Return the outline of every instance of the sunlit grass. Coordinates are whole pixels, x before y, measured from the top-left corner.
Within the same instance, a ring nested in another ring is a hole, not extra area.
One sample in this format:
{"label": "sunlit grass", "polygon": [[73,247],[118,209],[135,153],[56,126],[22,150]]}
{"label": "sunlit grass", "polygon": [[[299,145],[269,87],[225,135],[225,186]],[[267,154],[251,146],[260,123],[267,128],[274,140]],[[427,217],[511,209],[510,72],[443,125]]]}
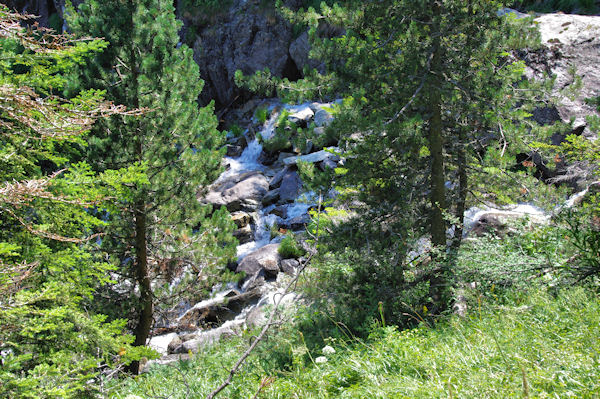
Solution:
{"label": "sunlit grass", "polygon": [[[364,341],[332,341],[337,353],[328,355],[326,364],[314,362],[322,353],[312,353],[306,362],[295,362],[286,370],[270,367],[268,342],[263,344],[267,349],[252,358],[234,384],[223,393],[224,398],[252,398],[265,378],[274,377],[272,382],[263,389],[259,397],[268,398],[500,398],[522,397],[551,398],[600,398],[600,301],[597,295],[578,288],[561,292],[557,297],[541,292],[518,295],[510,306],[487,301],[478,309],[472,309],[469,317],[465,319],[454,317],[431,328],[424,325],[414,330],[398,331],[391,327],[375,329],[369,339]],[[148,374],[124,381],[114,397],[121,398],[133,393],[145,398],[167,396],[174,398],[202,397],[225,378],[227,369],[235,360],[247,342],[239,338],[200,354],[191,362],[174,367],[158,367]],[[307,350],[299,344],[289,351],[302,354]]]}

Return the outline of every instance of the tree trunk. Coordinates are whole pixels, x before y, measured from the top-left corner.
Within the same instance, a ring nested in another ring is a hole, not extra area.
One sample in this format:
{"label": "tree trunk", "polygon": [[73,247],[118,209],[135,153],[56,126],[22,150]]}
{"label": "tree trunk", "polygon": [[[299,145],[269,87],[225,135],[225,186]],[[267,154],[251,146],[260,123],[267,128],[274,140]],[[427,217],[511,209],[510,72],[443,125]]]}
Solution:
{"label": "tree trunk", "polygon": [[135,219],[135,224],[136,236],[135,241],[137,281],[140,291],[140,313],[138,323],[135,332],[135,346],[141,346],[145,345],[152,325],[153,307],[153,302],[151,284],[148,265],[146,238],[146,222],[147,216],[144,210],[145,203],[141,201],[136,204]]}
{"label": "tree trunk", "polygon": [[[430,230],[432,246],[443,254],[434,255],[434,263],[440,262],[444,265],[443,255],[446,245],[446,225],[443,213],[446,209],[445,190],[445,180],[443,150],[442,117],[441,102],[441,77],[442,59],[440,15],[441,13],[439,1],[432,1],[433,19],[432,17],[433,27],[432,31],[433,37],[433,56],[431,64],[431,83],[429,89],[429,102],[430,110],[428,140],[431,159],[430,182],[430,200],[431,204],[430,223]],[[440,310],[447,308],[446,290],[447,286],[445,267],[441,267],[432,277],[430,281],[430,293],[433,309]]]}

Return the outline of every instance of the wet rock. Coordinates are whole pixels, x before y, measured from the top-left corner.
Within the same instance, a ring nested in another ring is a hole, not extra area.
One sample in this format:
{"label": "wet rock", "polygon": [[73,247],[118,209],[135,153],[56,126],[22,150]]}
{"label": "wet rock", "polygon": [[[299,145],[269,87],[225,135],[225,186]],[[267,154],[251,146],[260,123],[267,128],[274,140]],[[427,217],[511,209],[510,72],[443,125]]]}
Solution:
{"label": "wet rock", "polygon": [[270,211],[269,214],[273,214],[284,219],[287,212],[287,210],[285,206],[277,206]]}
{"label": "wet rock", "polygon": [[297,272],[296,271],[300,264],[297,259],[285,259],[281,261],[281,271],[289,275],[293,275]]}
{"label": "wet rock", "polygon": [[300,190],[302,186],[302,182],[299,175],[296,171],[290,171],[283,176],[279,190],[279,201],[285,203],[292,202],[299,196]]}
{"label": "wet rock", "polygon": [[258,300],[260,294],[258,290],[251,290],[241,293],[236,290],[230,290],[225,293],[223,293],[214,298],[203,301],[195,305],[177,320],[178,325],[193,326],[216,326],[234,318],[243,308],[253,301]]}
{"label": "wet rock", "polygon": [[233,176],[211,187],[209,192],[202,201],[215,206],[220,206],[225,205],[230,212],[242,210],[256,210],[258,207],[262,198],[268,192],[268,183],[266,178],[259,172],[249,172],[239,175]]}
{"label": "wet rock", "polygon": [[277,202],[280,198],[280,190],[281,189],[277,188],[270,191],[263,197],[262,202],[263,206],[268,206]]}
{"label": "wet rock", "polygon": [[227,144],[226,149],[226,155],[233,158],[236,158],[242,155],[243,149],[244,148],[238,145]]}
{"label": "wet rock", "polygon": [[248,276],[252,276],[261,271],[263,271],[267,277],[276,277],[280,269],[281,256],[278,252],[279,244],[269,244],[249,254],[240,261],[236,271],[238,273],[244,272]]}

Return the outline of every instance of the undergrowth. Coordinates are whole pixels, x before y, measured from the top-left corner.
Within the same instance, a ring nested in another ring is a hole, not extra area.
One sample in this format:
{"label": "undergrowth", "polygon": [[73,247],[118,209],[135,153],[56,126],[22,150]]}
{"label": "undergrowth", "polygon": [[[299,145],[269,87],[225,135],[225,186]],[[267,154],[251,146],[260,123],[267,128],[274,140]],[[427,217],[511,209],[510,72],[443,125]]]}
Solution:
{"label": "undergrowth", "polygon": [[[499,398],[522,397],[559,398],[595,398],[600,394],[600,297],[591,290],[577,288],[552,294],[540,289],[513,293],[508,303],[496,301],[491,295],[475,304],[466,320],[454,316],[432,327],[426,324],[410,330],[400,331],[393,327],[374,327],[369,338],[364,340],[332,338],[320,343],[332,346],[337,353],[324,355],[319,345],[312,347],[297,330],[289,329],[279,337],[262,344],[262,350],[255,354],[232,385],[222,394],[225,398],[252,398],[263,382],[261,398],[448,398]],[[182,362],[175,366],[154,367],[150,373],[123,381],[112,396],[116,398],[123,398],[132,393],[147,398],[168,396],[173,398],[202,397],[225,378],[227,371],[247,343],[247,337],[239,337],[202,352],[189,362]]]}

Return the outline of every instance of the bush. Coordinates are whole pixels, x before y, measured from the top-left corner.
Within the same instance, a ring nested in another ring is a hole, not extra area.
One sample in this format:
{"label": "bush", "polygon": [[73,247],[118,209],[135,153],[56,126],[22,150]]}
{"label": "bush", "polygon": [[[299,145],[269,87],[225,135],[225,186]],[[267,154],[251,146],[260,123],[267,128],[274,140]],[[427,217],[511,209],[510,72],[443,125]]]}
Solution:
{"label": "bush", "polygon": [[291,258],[299,258],[305,254],[305,251],[300,247],[292,233],[290,233],[284,237],[279,246],[278,251],[281,256],[286,259]]}

